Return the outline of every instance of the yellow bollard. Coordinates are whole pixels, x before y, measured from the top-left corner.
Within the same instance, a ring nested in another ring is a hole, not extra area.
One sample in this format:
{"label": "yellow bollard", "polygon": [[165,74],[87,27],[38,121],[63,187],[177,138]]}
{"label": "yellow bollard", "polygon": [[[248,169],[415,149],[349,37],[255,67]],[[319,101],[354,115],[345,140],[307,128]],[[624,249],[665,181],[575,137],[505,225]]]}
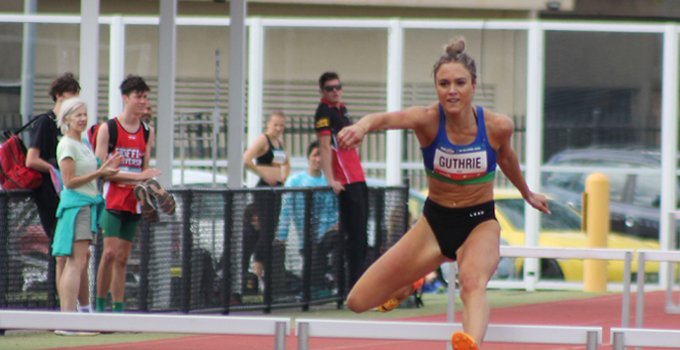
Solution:
{"label": "yellow bollard", "polygon": [[[604,174],[598,173],[593,173],[587,177],[585,191],[583,198],[583,214],[584,226],[586,233],[586,248],[606,248],[610,227],[609,204],[609,180]],[[586,259],[584,262],[584,292],[605,292],[607,283],[607,261]]]}

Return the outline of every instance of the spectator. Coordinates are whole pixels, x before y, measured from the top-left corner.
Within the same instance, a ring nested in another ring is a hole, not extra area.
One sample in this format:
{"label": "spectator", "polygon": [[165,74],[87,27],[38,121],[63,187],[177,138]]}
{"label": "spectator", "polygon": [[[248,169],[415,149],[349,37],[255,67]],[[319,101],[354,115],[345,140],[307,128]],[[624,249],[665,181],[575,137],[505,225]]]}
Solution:
{"label": "spectator", "polygon": [[[98,168],[98,162],[89,144],[81,140],[82,133],[88,126],[87,108],[85,102],[77,97],[65,100],[58,114],[58,124],[64,136],[60,141],[57,148],[57,155],[65,188],[62,192],[56,215],[58,219],[52,250],[52,255],[65,257],[66,261],[58,287],[62,312],[76,311],[76,299],[80,288],[82,276],[87,276],[86,272],[89,256],[89,245],[97,228],[98,219],[105,200],[98,193],[95,180],[102,176],[112,175],[118,172],[118,165],[123,158],[118,155],[110,157],[104,165]],[[62,331],[56,334],[70,335],[69,331]]]}
{"label": "spectator", "polygon": [[345,245],[345,253],[347,257],[350,289],[364,272],[367,246],[368,200],[368,189],[366,185],[363,170],[359,156],[355,149],[341,149],[337,143],[337,135],[344,128],[352,123],[345,106],[342,102],[342,85],[337,74],[333,72],[325,72],[319,79],[321,99],[315,114],[315,127],[318,135],[322,169],[328,184],[339,198],[340,231],[343,238],[340,243]]}
{"label": "spectator", "polygon": [[261,234],[258,215],[254,203],[250,203],[245,206],[243,220],[243,249],[242,272],[244,274],[248,273],[251,257],[253,258],[253,272],[261,279],[263,275],[263,269],[264,253],[261,251],[262,247],[258,246]]}
{"label": "spectator", "polygon": [[[263,187],[282,186],[289,174],[290,170],[289,160],[284,150],[284,144],[281,139],[285,126],[285,115],[279,111],[271,114],[267,120],[267,127],[266,132],[259,136],[255,141],[244,153],[244,165],[246,169],[258,175],[260,179],[255,187]],[[255,257],[254,266],[255,272],[260,278],[264,277],[265,257],[272,257],[272,265],[277,267],[272,269],[282,273],[270,274],[267,278],[272,278],[271,284],[277,284],[281,280],[285,280],[285,269],[279,268],[283,264],[285,252],[280,245],[273,246],[274,234],[277,224],[281,203],[276,198],[274,193],[270,191],[266,192],[261,191],[253,193],[253,201],[257,214],[262,234],[257,244],[258,248]]]}
{"label": "spectator", "polygon": [[275,112],[269,116],[266,123],[267,127],[266,132],[259,136],[249,148],[244,152],[244,165],[246,169],[261,177],[256,187],[282,186],[289,174],[290,170],[289,160],[285,153],[283,141],[279,139],[283,133],[285,126],[285,115],[281,112]]}
{"label": "spectator", "polygon": [[[50,168],[59,169],[56,152],[59,138],[62,136],[56,122],[59,111],[63,102],[72,97],[77,97],[81,89],[79,83],[69,71],[53,81],[50,87],[49,95],[55,103],[54,108],[38,116],[33,126],[26,161],[26,167],[42,172],[42,184],[32,192],[35,201],[42,226],[51,243],[56,225],[56,212],[59,199],[50,175]],[[79,309],[84,312],[90,312],[89,287],[89,275],[86,268],[81,277],[81,284],[78,295]],[[56,256],[55,280],[57,291],[64,266],[66,262],[66,257]],[[88,249],[88,261],[90,255]]]}
{"label": "spectator", "polygon": [[[312,294],[319,293],[328,287],[327,277],[335,277],[330,274],[328,255],[333,253],[333,248],[337,245],[338,231],[337,198],[330,192],[320,191],[313,194],[311,227],[312,233],[312,280],[311,284]],[[279,219],[278,232],[278,240],[287,241],[291,224],[298,235],[300,253],[303,254],[304,244],[304,236],[303,238],[305,204],[304,193],[300,192],[284,193],[282,208]],[[308,145],[307,154],[309,167],[305,172],[301,172],[288,178],[284,187],[326,187],[327,183],[322,172],[318,141],[314,141]]]}
{"label": "spectator", "polygon": [[140,120],[145,123],[150,124],[153,114],[153,112],[150,101],[147,101],[147,105],[146,106],[143,114],[141,115]]}
{"label": "spectator", "polygon": [[[97,286],[96,311],[104,312],[107,293],[111,292],[114,312],[123,312],[123,307],[126,271],[131,247],[142,213],[147,220],[152,221],[158,220],[158,215],[149,198],[149,191],[158,197],[167,195],[152,178],[160,174],[157,169],[149,168],[150,152],[154,135],[154,130],[148,131],[148,143],[144,133],[147,126],[139,120],[148,103],[147,94],[150,89],[142,77],[129,75],[120,86],[125,106],[123,113],[115,119],[117,130],[117,136],[113,151],[122,155],[124,159],[121,163],[119,173],[105,177],[104,194],[106,201],[106,209],[102,215],[101,223],[104,248],[98,271]],[[97,133],[95,153],[104,164],[109,157],[109,123],[103,123]],[[149,180],[154,181],[154,185],[145,187],[136,185]],[[171,207],[174,212],[174,199]],[[137,201],[143,202],[141,207]]]}

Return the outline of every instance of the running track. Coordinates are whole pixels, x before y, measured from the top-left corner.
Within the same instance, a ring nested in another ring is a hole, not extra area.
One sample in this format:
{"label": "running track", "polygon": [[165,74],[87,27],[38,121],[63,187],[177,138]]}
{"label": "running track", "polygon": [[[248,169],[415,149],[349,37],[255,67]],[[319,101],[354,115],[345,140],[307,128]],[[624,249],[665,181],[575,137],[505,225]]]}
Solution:
{"label": "running track", "polygon": [[[603,326],[603,345],[599,349],[611,349],[609,337],[609,328],[621,326],[621,294],[616,294],[584,299],[561,301],[491,309],[490,323],[499,324],[546,325]],[[183,349],[228,350],[272,350],[274,345],[273,337],[201,335],[149,341],[78,347],[77,350],[105,350],[114,349],[137,350],[178,350]],[[342,350],[349,349],[372,350],[441,349],[446,349],[444,342],[366,340],[362,339],[332,339],[310,338],[310,350]],[[680,329],[680,315],[669,315],[664,312],[665,291],[646,292],[644,326],[648,328],[657,328]],[[483,350],[566,350],[585,349],[585,346],[555,345],[536,345],[488,343],[483,346]],[[446,314],[430,316],[411,318],[402,320],[425,322],[446,322]],[[292,335],[287,338],[286,349],[291,350],[297,349],[297,338]],[[631,314],[635,309],[635,294],[632,295]],[[462,319],[459,311],[456,315],[457,322]],[[630,325],[634,325],[634,315],[631,316]]]}

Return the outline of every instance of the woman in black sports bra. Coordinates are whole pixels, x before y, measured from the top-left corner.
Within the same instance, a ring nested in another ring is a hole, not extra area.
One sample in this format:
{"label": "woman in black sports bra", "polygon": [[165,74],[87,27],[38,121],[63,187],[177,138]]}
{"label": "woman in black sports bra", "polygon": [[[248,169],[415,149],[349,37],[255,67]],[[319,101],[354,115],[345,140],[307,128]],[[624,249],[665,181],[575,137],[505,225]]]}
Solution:
{"label": "woman in black sports bra", "polygon": [[257,187],[275,186],[283,186],[284,183],[290,172],[289,160],[284,150],[284,144],[279,138],[283,133],[285,126],[285,115],[281,112],[275,112],[269,116],[266,123],[267,127],[266,132],[259,136],[251,146],[244,152],[244,165],[246,169],[254,173],[260,177]]}
{"label": "woman in black sports bra", "polygon": [[514,129],[513,121],[504,115],[472,105],[476,82],[476,70],[474,60],[464,53],[465,45],[463,39],[455,39],[446,47],[446,53],[435,64],[434,73],[438,102],[426,107],[413,107],[400,111],[367,115],[354,125],[344,128],[338,135],[339,145],[344,148],[358,147],[366,134],[372,131],[390,129],[412,129],[420,142],[429,183],[429,195],[421,216],[416,223],[404,236],[364,273],[349,294],[347,304],[352,311],[361,312],[377,307],[384,312],[394,309],[421,284],[422,278],[445,262],[454,260],[458,262],[460,293],[464,306],[462,322],[464,331],[452,334],[452,347],[457,350],[477,350],[485,334],[489,316],[486,287],[499,262],[500,227],[495,218],[493,198],[493,178],[497,165],[522,194],[524,199],[536,209],[549,214],[546,197],[530,191],[519,167],[519,162],[510,142]]}
{"label": "woman in black sports bra", "polygon": [[[280,138],[285,128],[285,115],[279,111],[271,114],[266,122],[267,128],[266,132],[259,136],[255,141],[244,153],[244,164],[247,169],[261,178],[255,187],[278,187],[283,185],[290,172],[289,160],[284,150],[284,145]],[[256,245],[256,252],[265,251],[264,246],[271,246],[272,271],[269,275],[273,284],[284,283],[285,273],[284,263],[285,259],[285,247],[282,243],[274,242],[274,232],[278,224],[281,202],[281,198],[276,196],[272,191],[255,191],[253,195],[253,204],[256,211],[261,232],[259,239]],[[264,274],[265,264],[263,254],[256,254],[253,263],[253,272],[261,278]]]}

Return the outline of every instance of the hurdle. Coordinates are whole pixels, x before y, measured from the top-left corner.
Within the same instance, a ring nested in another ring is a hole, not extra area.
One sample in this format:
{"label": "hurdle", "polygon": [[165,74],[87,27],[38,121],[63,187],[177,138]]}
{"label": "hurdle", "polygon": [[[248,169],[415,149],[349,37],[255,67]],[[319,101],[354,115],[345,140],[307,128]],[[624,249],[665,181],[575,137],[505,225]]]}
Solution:
{"label": "hurdle", "polygon": [[[295,330],[298,337],[298,350],[309,350],[309,337],[401,340],[450,341],[452,334],[457,331],[462,331],[462,325],[453,323],[409,322],[361,321],[310,319],[297,319]],[[602,342],[602,327],[535,326],[507,325],[496,325],[490,324],[483,341],[488,342],[538,344],[559,344],[586,345],[586,350],[595,350]]]}
{"label": "hurdle", "polygon": [[[680,262],[680,251],[669,251],[647,250],[640,250],[637,252],[638,256],[638,271],[644,269],[646,261],[669,262]],[[637,286],[635,324],[636,328],[641,328],[643,325],[644,311],[644,279],[639,278],[640,275],[638,273]],[[666,295],[666,313],[678,313],[678,307],[672,303],[672,296],[673,272],[674,268],[672,265],[669,271],[670,277]]]}
{"label": "hurdle", "polygon": [[208,334],[231,335],[258,335],[262,336],[273,335],[275,339],[274,350],[285,350],[285,337],[290,334],[290,318],[229,316],[160,315],[136,314],[89,313],[63,312],[29,311],[14,311],[2,310],[0,314],[0,329],[16,329],[47,330],[64,329],[88,331],[133,332]]}
{"label": "hurdle", "polygon": [[665,348],[680,348],[680,330],[652,329],[622,328],[611,328],[610,333],[612,342],[613,350],[624,350],[626,346]]}
{"label": "hurdle", "polygon": [[[500,256],[507,257],[541,258],[558,259],[583,259],[606,260],[624,260],[623,283],[622,318],[622,327],[628,327],[630,316],[631,273],[632,268],[633,250],[627,249],[587,248],[564,248],[542,247],[530,247],[500,246]],[[451,314],[453,306],[450,305],[448,312]],[[450,282],[449,293],[452,293]],[[454,319],[450,315],[449,320]]]}

